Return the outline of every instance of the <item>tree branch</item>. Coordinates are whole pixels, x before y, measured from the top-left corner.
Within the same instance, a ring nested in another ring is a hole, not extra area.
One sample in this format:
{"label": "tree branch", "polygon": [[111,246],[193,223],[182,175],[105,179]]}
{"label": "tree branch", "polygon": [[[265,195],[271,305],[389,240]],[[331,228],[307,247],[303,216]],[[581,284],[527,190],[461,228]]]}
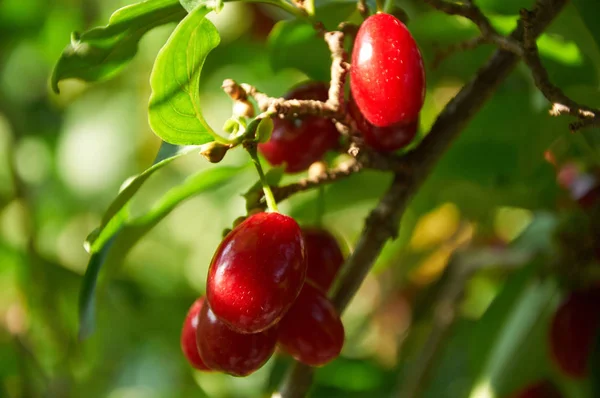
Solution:
{"label": "tree branch", "polygon": [[521,10],[521,19],[524,30],[523,45],[523,59],[531,71],[536,86],[553,105],[550,114],[556,116],[564,114],[569,114],[577,117],[581,120],[570,125],[571,130],[575,131],[588,126],[600,126],[600,110],[589,107],[578,103],[570,98],[559,88],[551,83],[548,73],[542,64],[539,54],[535,38],[534,25],[537,10],[531,11]]}
{"label": "tree branch", "polygon": [[[436,163],[467,124],[482,107],[517,64],[519,59],[513,52],[501,49],[496,51],[489,61],[443,110],[432,127],[430,132],[417,149],[406,156],[406,162],[414,168],[409,176],[396,175],[390,187],[365,222],[365,226],[353,253],[348,259],[344,267],[345,271],[332,298],[337,309],[342,312],[356,292],[378,256],[387,240],[396,236],[402,215],[409,201],[431,171]],[[284,381],[280,393],[281,398],[303,398],[310,387],[312,368],[296,363]],[[536,13],[531,25],[530,32],[535,38],[542,32],[566,4],[567,0],[538,0],[536,4]],[[510,37],[514,39],[522,39],[523,31],[520,26]]]}

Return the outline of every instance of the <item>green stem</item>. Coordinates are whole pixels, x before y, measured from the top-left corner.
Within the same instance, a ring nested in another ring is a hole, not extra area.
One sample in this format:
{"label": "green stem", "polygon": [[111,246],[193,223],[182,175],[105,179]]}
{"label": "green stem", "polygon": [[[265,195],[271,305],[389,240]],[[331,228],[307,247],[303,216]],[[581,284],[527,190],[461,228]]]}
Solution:
{"label": "green stem", "polygon": [[385,13],[389,13],[392,11],[394,4],[394,0],[385,0],[383,7],[383,12]]}
{"label": "green stem", "polygon": [[377,12],[382,12],[384,10],[384,6],[382,2],[382,0],[376,0],[376,8]]}
{"label": "green stem", "polygon": [[321,227],[323,223],[322,221],[324,213],[325,213],[325,190],[324,186],[320,185],[317,191],[316,212],[316,226]]}
{"label": "green stem", "polygon": [[258,172],[268,209],[272,212],[278,212],[277,203],[275,199],[272,191],[266,179],[264,172],[257,154],[257,150],[256,145],[249,146],[247,149]]}

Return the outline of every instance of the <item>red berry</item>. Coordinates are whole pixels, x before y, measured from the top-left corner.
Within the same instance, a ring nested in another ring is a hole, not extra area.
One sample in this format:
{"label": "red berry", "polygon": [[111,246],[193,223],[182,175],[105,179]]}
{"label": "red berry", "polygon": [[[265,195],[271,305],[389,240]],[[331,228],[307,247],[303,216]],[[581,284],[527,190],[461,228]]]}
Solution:
{"label": "red berry", "polygon": [[370,123],[378,127],[384,127],[399,123],[407,124],[415,121],[423,104],[425,93],[425,78],[423,62],[420,52],[412,36],[404,24],[392,15],[380,13],[366,19],[361,26],[355,39],[350,72],[350,84],[352,95],[360,111]]}
{"label": "red berry", "polygon": [[550,332],[550,346],[553,357],[560,369],[566,374],[574,378],[582,378],[586,376],[589,356],[592,349],[595,337],[600,327],[600,286],[582,291],[572,292],[559,307],[552,320]]}
{"label": "red berry", "polygon": [[524,389],[510,396],[510,398],[562,398],[562,394],[560,392],[551,382],[547,381],[541,381],[527,387]]}
{"label": "red berry", "polygon": [[198,326],[196,332],[196,342],[202,359],[211,369],[221,371],[236,376],[246,376],[261,368],[273,354],[277,340],[277,327],[253,334],[244,334],[235,332],[224,323],[217,318],[207,303],[201,310],[198,320]]}
{"label": "red berry", "polygon": [[276,212],[268,213],[263,212],[251,216],[237,226],[226,236],[217,249],[209,268],[207,284],[207,298],[214,313],[232,328],[240,333],[255,333],[269,328],[280,320],[296,299],[304,283],[307,267],[304,242],[300,228],[294,219]]}
{"label": "red berry", "polygon": [[384,127],[377,127],[367,121],[358,109],[354,101],[350,99],[349,104],[349,113],[356,122],[358,130],[362,135],[367,145],[378,151],[385,152],[394,151],[404,147],[410,143],[417,133],[419,122],[418,118],[410,123],[400,122]]}
{"label": "red berry", "polygon": [[202,360],[199,354],[196,342],[196,331],[198,324],[198,315],[204,304],[204,297],[200,297],[193,303],[188,312],[183,325],[180,342],[182,351],[189,362],[192,366],[200,370],[210,370]]}
{"label": "red berry", "polygon": [[294,358],[301,362],[311,366],[321,366],[336,358],[340,354],[344,341],[344,330],[342,322],[333,305],[327,298],[322,291],[315,287],[311,282],[306,282],[295,303],[279,324],[279,335],[278,340],[281,347]]}
{"label": "red berry", "polygon": [[[338,143],[340,135],[332,121],[328,119],[314,116],[305,116],[294,120],[288,119],[275,119],[271,139],[267,143],[259,144],[258,149],[272,166],[286,163],[286,172],[291,173],[298,172],[306,169],[314,162],[320,160],[327,151],[333,149]],[[328,88],[326,84],[318,82],[310,82],[298,86],[286,95],[285,99],[317,100],[324,101],[328,100]]]}
{"label": "red berry", "polygon": [[307,263],[308,265],[306,277],[325,292],[327,292],[332,284],[340,268],[344,262],[344,257],[339,246],[338,242],[333,235],[324,229],[316,228],[303,228],[303,233],[306,247]]}

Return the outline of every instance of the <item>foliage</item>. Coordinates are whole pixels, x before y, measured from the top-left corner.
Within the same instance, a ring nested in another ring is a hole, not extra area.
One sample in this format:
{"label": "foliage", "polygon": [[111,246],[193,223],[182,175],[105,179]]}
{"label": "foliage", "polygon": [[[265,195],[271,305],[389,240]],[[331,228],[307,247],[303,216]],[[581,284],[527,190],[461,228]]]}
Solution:
{"label": "foliage", "polygon": [[[123,2],[5,0],[0,8],[0,176],[0,397],[105,397],[257,397],[277,388],[291,360],[280,355],[248,379],[197,373],[188,368],[178,346],[181,323],[190,304],[204,291],[207,266],[224,230],[246,211],[243,193],[259,188],[247,154],[240,148],[230,150],[219,165],[209,165],[194,145],[235,142],[221,128],[232,116],[230,99],[220,89],[225,78],[247,82],[275,98],[303,79],[330,80],[330,53],[311,25],[316,19],[332,30],[342,21],[361,21],[354,2],[325,0],[314,3],[314,15],[304,14],[286,1],[241,2],[149,0],[126,6]],[[356,397],[387,396],[402,388],[434,324],[433,301],[448,276],[448,260],[459,247],[468,253],[493,250],[468,280],[453,324],[422,391],[425,397],[503,397],[526,384],[545,377],[556,382],[567,398],[593,397],[599,389],[600,357],[596,348],[590,380],[574,381],[560,374],[549,358],[545,336],[547,324],[568,280],[549,265],[564,250],[555,237],[572,220],[575,232],[585,230],[585,215],[556,183],[556,171],[543,155],[550,149],[560,164],[571,160],[587,170],[599,165],[600,131],[596,128],[570,134],[565,119],[548,116],[549,103],[536,88],[525,64],[514,70],[441,159],[408,206],[397,239],[388,243],[344,316],[347,341],[341,358],[316,371],[311,397]],[[468,82],[495,49],[489,45],[451,54],[436,68],[432,67],[439,49],[475,36],[478,29],[463,17],[446,15],[421,1],[385,2],[402,8],[409,17],[408,25],[424,55],[428,88],[416,145],[423,139],[447,102]],[[538,41],[541,57],[552,81],[581,103],[599,105],[600,33],[595,17],[599,7],[594,0],[573,0]],[[390,174],[367,169],[324,187],[324,223],[348,244],[350,253],[361,233],[364,219],[390,184]],[[531,7],[531,0],[475,0],[501,34],[515,27],[520,7]],[[314,223],[317,191],[297,194],[280,204],[280,210],[306,224]],[[270,168],[266,175],[273,186],[298,181],[304,174],[281,177],[281,168]],[[261,139],[268,135],[270,126],[256,119]],[[345,158],[330,156],[329,164],[337,165]]]}

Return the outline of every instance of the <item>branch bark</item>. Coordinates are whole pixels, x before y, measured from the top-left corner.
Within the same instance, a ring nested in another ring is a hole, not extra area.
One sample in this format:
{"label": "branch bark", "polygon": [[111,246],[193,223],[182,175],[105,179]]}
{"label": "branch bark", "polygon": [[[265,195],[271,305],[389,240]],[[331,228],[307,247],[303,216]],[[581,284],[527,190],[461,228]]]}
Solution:
{"label": "branch bark", "polygon": [[[520,59],[515,53],[500,49],[495,52],[486,65],[481,68],[477,74],[447,105],[437,118],[428,135],[417,149],[406,156],[405,160],[412,172],[408,175],[395,174],[393,182],[376,207],[367,218],[363,231],[354,251],[344,266],[345,272],[332,298],[337,309],[342,313],[356,292],[378,256],[387,240],[396,236],[402,215],[409,201],[430,173],[434,166],[454,140],[495,91],[517,64]],[[300,398],[305,396],[310,387],[312,379],[312,368],[296,362],[286,377],[278,394],[282,398]],[[535,17],[531,22],[530,34],[536,37],[546,28],[566,4],[568,0],[537,0],[535,7]],[[523,41],[523,29],[520,25],[512,34],[511,38]]]}

